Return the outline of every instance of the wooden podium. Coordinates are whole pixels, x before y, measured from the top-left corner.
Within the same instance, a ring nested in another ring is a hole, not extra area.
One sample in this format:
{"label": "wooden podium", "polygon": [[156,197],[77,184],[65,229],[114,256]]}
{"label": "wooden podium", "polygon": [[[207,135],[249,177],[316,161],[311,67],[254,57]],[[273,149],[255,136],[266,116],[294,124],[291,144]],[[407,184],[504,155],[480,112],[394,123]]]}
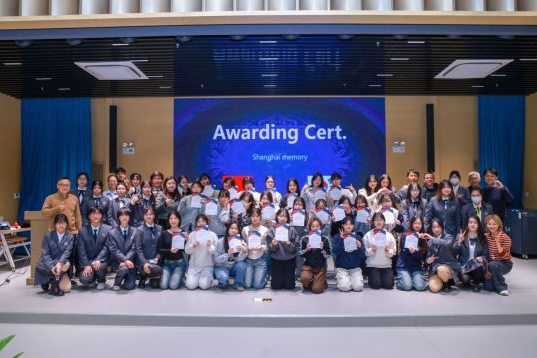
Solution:
{"label": "wooden podium", "polygon": [[41,214],[41,211],[26,211],[24,214],[24,220],[30,222],[31,228],[31,256],[30,267],[31,271],[29,276],[26,281],[26,285],[34,285],[35,268],[38,260],[41,255],[42,249],[42,243],[44,236],[48,231],[48,224],[49,220]]}

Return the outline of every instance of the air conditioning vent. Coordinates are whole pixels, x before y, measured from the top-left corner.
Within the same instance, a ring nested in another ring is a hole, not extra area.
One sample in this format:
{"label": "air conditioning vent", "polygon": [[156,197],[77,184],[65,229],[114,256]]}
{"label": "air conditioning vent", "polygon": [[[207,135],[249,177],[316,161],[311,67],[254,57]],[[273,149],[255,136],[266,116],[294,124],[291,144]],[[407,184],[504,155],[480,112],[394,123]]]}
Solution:
{"label": "air conditioning vent", "polygon": [[76,65],[95,77],[100,80],[143,80],[148,79],[144,73],[134,64],[130,61],[119,61],[115,62],[75,62]]}
{"label": "air conditioning vent", "polygon": [[437,79],[467,79],[484,78],[513,61],[513,59],[504,59],[500,60],[494,59],[486,60],[488,59],[478,59],[476,60],[456,60],[435,77]]}

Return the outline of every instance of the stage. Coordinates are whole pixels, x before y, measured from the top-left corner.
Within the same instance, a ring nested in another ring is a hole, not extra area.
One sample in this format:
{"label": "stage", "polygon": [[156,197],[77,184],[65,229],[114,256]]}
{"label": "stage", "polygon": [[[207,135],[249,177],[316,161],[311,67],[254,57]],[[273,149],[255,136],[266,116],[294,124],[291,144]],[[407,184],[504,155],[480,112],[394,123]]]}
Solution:
{"label": "stage", "polygon": [[[228,340],[238,340],[250,356],[271,356],[300,351],[310,345],[320,346],[313,354],[347,351],[354,345],[358,352],[397,354],[399,348],[415,346],[418,352],[412,356],[468,356],[470,352],[492,356],[534,356],[537,345],[537,260],[514,259],[514,270],[507,277],[510,296],[504,297],[488,292],[475,293],[468,290],[454,289],[452,293],[434,294],[427,292],[374,291],[366,287],[363,291],[346,293],[337,291],[334,280],[329,280],[329,289],[323,294],[304,293],[297,289],[291,292],[277,292],[269,290],[237,292],[233,290],[221,291],[215,288],[207,291],[181,289],[176,291],[164,291],[151,289],[115,292],[111,290],[100,291],[77,288],[63,297],[53,297],[41,292],[40,288],[25,285],[25,275],[15,276],[10,283],[0,288],[0,335],[17,333],[21,346],[13,342],[14,347],[36,356],[43,357],[50,353],[50,346],[40,344],[56,335],[69,337],[73,347],[80,347],[90,336],[93,348],[98,340],[109,341],[108,335],[126,334],[134,340],[155,340],[161,347],[156,350],[153,344],[144,348],[120,351],[120,357],[130,351],[136,357],[142,352],[173,352],[166,344],[167,338],[178,341],[177,352],[201,353],[190,346],[183,352],[181,347],[193,342],[208,355],[236,355],[238,348],[224,349]],[[94,350],[78,354],[68,354],[63,356],[90,357],[98,354]],[[0,271],[1,282],[8,275],[8,271]],[[271,301],[258,302],[257,298],[270,298]],[[62,356],[56,349],[54,357]],[[302,340],[309,343],[302,347]]]}

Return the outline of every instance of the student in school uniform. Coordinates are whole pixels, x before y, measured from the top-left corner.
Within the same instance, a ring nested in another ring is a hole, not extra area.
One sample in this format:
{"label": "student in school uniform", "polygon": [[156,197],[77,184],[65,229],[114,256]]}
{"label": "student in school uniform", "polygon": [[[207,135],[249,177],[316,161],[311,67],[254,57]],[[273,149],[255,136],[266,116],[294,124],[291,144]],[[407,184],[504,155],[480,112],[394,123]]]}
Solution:
{"label": "student in school uniform", "polygon": [[487,264],[488,250],[486,239],[484,238],[481,219],[475,215],[471,215],[466,221],[463,231],[459,233],[453,246],[454,254],[460,265],[460,269],[458,273],[459,279],[461,283],[468,285],[472,288],[474,292],[479,292],[483,283],[485,268]]}
{"label": "student in school uniform", "polygon": [[285,208],[288,210],[292,210],[293,206],[294,200],[299,197],[300,193],[299,192],[299,184],[297,179],[295,178],[290,178],[287,182],[286,189],[286,193],[282,198],[280,202],[280,206],[281,208]]}
{"label": "student in school uniform", "polygon": [[186,254],[190,255],[189,263],[186,275],[185,286],[191,290],[198,288],[205,290],[212,287],[214,268],[215,264],[214,257],[215,246],[218,239],[215,233],[211,232],[208,227],[208,218],[203,214],[199,214],[196,218],[196,229],[190,233],[185,249]]}
{"label": "student in school uniform", "polygon": [[[307,229],[310,221],[307,214],[305,201],[302,197],[298,197],[293,203],[293,207],[290,211],[289,209],[291,222],[290,226],[295,229],[299,238],[301,238],[306,235]],[[297,255],[296,260],[296,276],[300,277],[302,267],[304,259],[301,255]],[[322,229],[322,222],[321,227]]]}
{"label": "student in school uniform", "polygon": [[230,212],[232,219],[232,221],[238,223],[241,229],[251,224],[251,216],[255,208],[256,210],[256,205],[254,197],[252,193],[246,191],[241,193],[239,199],[243,206],[245,211],[241,213],[235,212],[233,206],[231,207]]}
{"label": "student in school uniform", "polygon": [[354,225],[355,233],[362,239],[366,232],[368,232],[371,226],[371,222],[372,212],[371,208],[368,207],[368,202],[366,197],[360,194],[356,198],[355,202],[356,214],[355,223]]}
{"label": "student in school uniform", "polygon": [[79,279],[82,285],[87,287],[97,281],[97,289],[102,290],[106,288],[106,276],[109,265],[109,252],[107,244],[107,236],[112,227],[103,223],[102,222],[104,214],[100,207],[91,207],[87,213],[90,224],[86,226],[79,232],[77,240],[77,249],[81,272],[79,272]]}
{"label": "student in school uniform", "polygon": [[493,291],[503,296],[509,296],[508,286],[505,280],[505,275],[509,273],[513,266],[512,257],[510,251],[512,243],[510,238],[503,230],[503,225],[499,216],[494,213],[485,219],[486,230],[485,235],[488,246],[488,269],[485,273],[485,277],[484,288],[489,291]]}
{"label": "student in school uniform", "polygon": [[146,180],[141,182],[141,194],[133,195],[130,202],[129,207],[131,211],[131,222],[132,226],[137,227],[143,224],[143,211],[150,206],[154,208],[155,199],[152,194],[152,190],[151,183]]}
{"label": "student in school uniform", "polygon": [[342,175],[336,172],[332,174],[330,180],[332,184],[328,189],[328,195],[333,199],[334,203],[338,201],[342,196],[345,196],[351,200],[353,203],[357,194],[355,189],[352,184],[351,184],[344,188],[341,186],[342,180]]}
{"label": "student in school uniform", "polygon": [[247,243],[241,238],[239,224],[231,222],[227,224],[225,235],[219,239],[215,247],[214,255],[215,265],[215,275],[218,282],[218,288],[225,289],[229,287],[229,278],[234,277],[234,288],[240,292],[244,291],[245,285],[245,277],[247,265],[245,261],[248,255]]}
{"label": "student in school uniform", "polygon": [[454,255],[453,246],[454,240],[453,236],[444,231],[443,221],[438,218],[432,218],[430,225],[430,232],[423,234],[423,237],[427,240],[428,250],[426,262],[429,268],[429,290],[434,293],[442,291],[447,293],[451,292],[451,282],[458,285],[458,278],[457,274],[460,266]]}
{"label": "student in school uniform", "polygon": [[408,185],[408,189],[406,191],[406,196],[401,202],[401,209],[400,211],[403,217],[403,221],[402,223],[404,230],[411,230],[410,224],[410,220],[414,217],[419,217],[423,223],[425,213],[425,209],[427,205],[427,201],[422,198],[422,189],[417,183],[413,183]]}
{"label": "student in school uniform", "polygon": [[268,230],[265,226],[261,225],[261,210],[258,208],[254,208],[251,214],[251,223],[242,229],[242,239],[247,243],[248,249],[248,256],[246,260],[245,287],[248,288],[261,289],[265,287],[266,281],[268,254],[266,254],[267,247],[266,238]]}
{"label": "student in school uniform", "polygon": [[[318,218],[313,218],[308,225],[309,233],[301,237],[299,255],[304,258],[304,264],[302,265],[300,278],[302,284],[303,290],[309,290],[316,294],[323,293],[327,287],[326,275],[327,269],[327,259],[331,254],[330,244],[328,239],[320,234],[322,224]],[[314,247],[314,239],[320,240],[319,245]]]}
{"label": "student in school uniform", "polygon": [[208,198],[214,198],[214,199],[218,198],[219,190],[217,190],[216,186],[212,184],[210,175],[206,173],[203,173],[199,176],[197,181],[201,184],[202,188],[202,192],[200,192]]}
{"label": "student in school uniform", "polygon": [[160,225],[155,224],[156,215],[153,207],[150,206],[143,210],[143,215],[144,223],[137,228],[135,230],[133,235],[135,243],[137,264],[140,277],[138,287],[142,289],[146,287],[146,279],[149,279],[149,283],[152,288],[159,288],[159,280],[162,273],[162,269],[158,264],[157,242],[162,230]]}
{"label": "student in school uniform", "polygon": [[183,175],[179,175],[177,179],[178,183],[178,189],[181,195],[181,197],[183,197],[192,193],[190,187],[190,182],[187,176]]}
{"label": "student in school uniform", "polygon": [[254,184],[254,180],[253,177],[247,176],[243,178],[243,184],[244,190],[238,194],[241,196],[244,192],[248,192],[251,193],[254,199],[256,207],[257,206],[258,206],[260,198],[260,193],[256,191]]}
{"label": "student in school uniform", "polygon": [[129,225],[131,215],[131,211],[127,208],[118,209],[118,226],[110,230],[107,237],[108,247],[111,257],[111,263],[116,275],[112,289],[117,292],[122,287],[127,290],[134,290],[137,272],[135,261],[136,252],[135,247],[135,241],[133,235],[135,228]]}
{"label": "student in school uniform", "polygon": [[197,182],[193,182],[191,186],[192,194],[186,196],[181,199],[179,205],[178,210],[182,218],[181,222],[181,229],[185,231],[191,232],[196,226],[196,219],[198,215],[202,213],[202,207],[204,196],[201,195],[202,187],[201,183]]}
{"label": "student in school uniform", "polygon": [[127,196],[128,195],[131,199],[133,197],[132,196],[141,194],[141,183],[142,179],[141,174],[137,172],[134,172],[130,174],[130,185]]}
{"label": "student in school uniform", "polygon": [[[271,228],[267,234],[266,239],[271,262],[271,289],[276,290],[291,290],[295,289],[295,279],[296,259],[298,252],[299,241],[300,239],[296,231],[293,227],[289,226],[290,222],[290,217],[289,213],[285,208],[281,208],[276,214],[277,224]],[[279,233],[280,230],[284,233]]]}
{"label": "student in school uniform", "polygon": [[409,169],[407,172],[407,184],[405,185],[399,190],[398,195],[399,199],[401,202],[405,200],[407,196],[408,187],[412,184],[416,184],[418,182],[420,173],[415,169]]}
{"label": "student in school uniform", "polygon": [[333,237],[332,249],[332,253],[335,257],[334,263],[338,290],[346,292],[351,291],[362,291],[363,287],[363,276],[361,267],[365,261],[365,249],[361,238],[354,233],[354,218],[350,216],[346,216],[343,220],[339,233]]}
{"label": "student in school uniform", "polygon": [[373,289],[393,289],[394,283],[394,272],[392,268],[392,258],[396,253],[396,242],[394,237],[389,231],[385,229],[385,225],[386,221],[384,215],[380,212],[375,212],[372,218],[372,229],[366,233],[363,239],[363,243],[366,251],[366,264],[368,269],[369,287]]}
{"label": "student in school uniform", "polygon": [[[337,202],[337,206],[338,206],[342,206],[344,211],[345,216],[349,216],[353,218],[353,221],[356,217],[356,211],[350,198],[346,196],[341,196]],[[342,227],[344,219],[337,221],[334,215],[332,218],[330,237],[337,235]],[[336,207],[335,204],[334,208]]]}
{"label": "student in school uniform", "polygon": [[323,177],[321,173],[318,172],[313,174],[310,184],[305,185],[302,190],[300,196],[304,199],[306,206],[305,210],[308,212],[315,208],[315,202],[319,199],[325,199],[330,207],[332,206],[333,202],[332,198],[328,196],[324,188],[324,184]]}
{"label": "student in school uniform", "polygon": [[483,191],[483,200],[491,205],[494,213],[504,222],[505,220],[505,214],[507,205],[511,203],[514,199],[514,197],[509,190],[498,178],[498,171],[493,168],[487,168],[484,172],[484,176],[486,185]]}
{"label": "student in school uniform", "polygon": [[70,264],[69,259],[73,250],[75,239],[73,234],[67,232],[68,220],[66,215],[62,214],[56,214],[53,220],[53,230],[45,234],[42,245],[42,253],[38,260],[35,270],[35,284],[40,285],[42,289],[50,294],[62,295],[71,291],[71,282],[69,276],[69,272]]}
{"label": "student in school uniform", "polygon": [[452,189],[452,185],[449,181],[444,179],[439,184],[437,195],[431,199],[425,210],[425,231],[429,232],[431,228],[431,223],[432,219],[437,218],[441,220],[446,234],[455,237],[458,233],[462,225],[461,206]]}
{"label": "student in school uniform", "polygon": [[[208,217],[209,221],[209,229],[216,234],[218,238],[223,238],[226,234],[226,227],[231,221],[231,211],[229,203],[230,199],[230,194],[227,189],[223,189],[219,191],[217,202],[218,203],[214,203],[214,199],[210,198],[206,199],[202,206],[202,212]],[[216,212],[213,214],[208,212],[210,205],[216,206]]]}
{"label": "student in school uniform", "polygon": [[485,221],[485,218],[493,213],[493,210],[491,205],[487,203],[483,202],[482,190],[479,188],[472,188],[470,193],[470,197],[471,201],[467,204],[463,206],[461,210],[462,220],[465,224],[469,217],[473,215],[477,215],[483,225]]}
{"label": "student in school uniform", "polygon": [[432,198],[436,196],[438,189],[438,185],[435,181],[435,174],[432,172],[427,172],[424,174],[424,178],[422,190],[422,198],[426,199],[428,203]]}
{"label": "student in school uniform", "polygon": [[84,206],[83,205],[84,200],[85,201],[87,197],[91,195],[90,190],[88,190],[87,186],[89,182],[89,175],[85,172],[81,172],[77,174],[76,183],[77,181],[77,188],[71,189],[70,193],[78,197],[80,207]]}
{"label": "student in school uniform", "polygon": [[113,200],[110,203],[107,216],[109,225],[115,227],[119,225],[117,218],[117,214],[120,209],[125,208],[129,208],[131,200],[127,195],[127,186],[123,183],[118,183],[116,188],[117,192],[117,197]]}
{"label": "student in school uniform", "polygon": [[[272,191],[267,190],[260,194],[260,199],[259,206],[261,210],[262,216],[262,225],[269,229],[275,224],[276,220],[275,216],[276,212],[276,207],[273,200]],[[275,213],[272,215],[271,213]]]}
{"label": "student in school uniform", "polygon": [[451,170],[449,177],[449,181],[452,185],[453,191],[461,206],[461,207],[465,205],[470,202],[470,194],[469,190],[465,187],[460,185],[461,177],[459,170]]}
{"label": "student in school uniform", "polygon": [[116,176],[118,181],[118,185],[120,183],[124,184],[127,190],[127,194],[129,190],[131,185],[131,184],[128,178],[127,179],[127,174],[126,169],[122,167],[118,167],[117,169],[116,167],[115,174]]}
{"label": "student in school uniform", "polygon": [[308,214],[308,222],[316,217],[320,219],[322,224],[322,235],[331,238],[332,218],[332,210],[329,209],[327,203],[325,199],[318,199],[315,204],[315,209],[310,211]]}
{"label": "student in school uniform", "polygon": [[115,174],[112,174],[107,177],[107,190],[102,193],[102,195],[106,197],[111,201],[117,198],[117,194],[116,190],[118,182],[118,180]]}
{"label": "student in school uniform", "polygon": [[150,180],[152,188],[152,194],[156,200],[159,193],[163,190],[163,186],[162,184],[164,180],[164,175],[159,171],[153,171],[150,176]]}
{"label": "student in school uniform", "polygon": [[[162,231],[157,242],[158,261],[162,269],[162,274],[160,278],[160,288],[164,290],[166,289],[175,290],[180,288],[186,271],[185,244],[189,234],[180,229],[181,218],[180,215],[176,210],[169,212],[167,219],[169,228]],[[174,246],[174,237],[179,234],[182,243],[177,243],[179,247]]]}
{"label": "student in school uniform", "polygon": [[157,214],[157,223],[165,229],[169,228],[169,223],[167,219],[169,212],[177,211],[180,204],[181,196],[178,189],[178,184],[176,178],[172,176],[168,176],[170,177],[165,178],[163,185],[163,189],[158,195],[155,201],[155,210]]}
{"label": "student in school uniform", "polygon": [[358,194],[363,196],[367,199],[368,205],[372,212],[377,211],[378,207],[378,203],[377,196],[383,193],[390,193],[387,189],[380,188],[379,185],[377,176],[374,174],[370,174],[366,179],[365,184],[363,188],[359,189]]}
{"label": "student in school uniform", "polygon": [[234,200],[239,198],[239,192],[235,181],[233,177],[226,177],[223,182],[223,189],[225,189],[229,191],[230,195],[230,200]]}
{"label": "student in school uniform", "polygon": [[277,190],[275,187],[275,180],[273,176],[270,175],[265,178],[264,184],[265,182],[265,187],[267,191],[270,191],[272,196],[274,205],[277,207],[279,207],[282,197],[282,196]]}
{"label": "student in school uniform", "polygon": [[[393,202],[394,203],[399,205],[400,201],[398,193],[396,189],[392,184],[392,181],[390,176],[386,174],[382,174],[379,178],[378,190],[382,190],[382,195],[384,195],[389,194]],[[377,198],[377,202],[378,202],[380,198],[378,195]]]}
{"label": "student in school uniform", "polygon": [[[404,291],[410,291],[414,289],[417,291],[423,291],[427,289],[427,282],[425,278],[425,262],[427,254],[427,241],[424,236],[424,230],[423,219],[419,216],[414,216],[410,219],[407,232],[401,237],[400,246],[400,251],[397,262],[397,289]],[[416,242],[410,242],[411,239]]]}
{"label": "student in school uniform", "polygon": [[107,197],[103,195],[103,183],[99,180],[94,180],[91,185],[91,189],[90,193],[82,202],[81,209],[81,213],[83,221],[83,225],[86,226],[90,223],[89,222],[87,214],[90,207],[100,207],[105,215],[103,222],[110,225],[107,215],[110,207],[110,201]]}

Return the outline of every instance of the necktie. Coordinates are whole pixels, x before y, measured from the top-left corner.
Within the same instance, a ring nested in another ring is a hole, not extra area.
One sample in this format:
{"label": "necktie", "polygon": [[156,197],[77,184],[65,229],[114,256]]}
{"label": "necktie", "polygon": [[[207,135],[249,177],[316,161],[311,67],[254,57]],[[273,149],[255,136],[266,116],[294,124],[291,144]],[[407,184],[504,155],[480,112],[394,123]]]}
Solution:
{"label": "necktie", "polygon": [[128,231],[127,230],[123,230],[123,237],[126,241],[128,236]]}
{"label": "necktie", "polygon": [[472,246],[476,244],[477,239],[475,238],[470,238],[469,241]]}
{"label": "necktie", "polygon": [[93,229],[93,236],[96,241],[97,239],[97,229]]}
{"label": "necktie", "polygon": [[85,191],[83,190],[79,190],[79,203],[81,203],[83,199],[83,197],[85,193]]}
{"label": "necktie", "polygon": [[152,227],[149,227],[149,229],[153,238],[155,237],[154,229],[153,225]]}
{"label": "necktie", "polygon": [[100,198],[94,198],[94,205],[97,207],[101,206],[100,205]]}
{"label": "necktie", "polygon": [[481,209],[480,207],[476,207],[476,211],[477,215],[481,221]]}
{"label": "necktie", "polygon": [[143,208],[146,209],[149,205],[149,199],[143,199]]}
{"label": "necktie", "polygon": [[448,204],[448,200],[443,200],[444,204],[444,209],[447,210]]}

